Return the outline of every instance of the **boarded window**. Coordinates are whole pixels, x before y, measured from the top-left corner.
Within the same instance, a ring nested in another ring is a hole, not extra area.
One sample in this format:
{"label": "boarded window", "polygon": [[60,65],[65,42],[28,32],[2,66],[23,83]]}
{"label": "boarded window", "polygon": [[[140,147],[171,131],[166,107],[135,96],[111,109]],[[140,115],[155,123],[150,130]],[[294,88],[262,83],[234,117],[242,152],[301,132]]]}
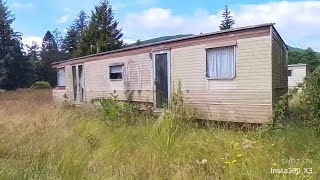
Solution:
{"label": "boarded window", "polygon": [[206,74],[207,78],[212,79],[231,79],[235,77],[235,46],[230,46],[228,47],[221,47],[217,48],[209,49],[206,50]]}
{"label": "boarded window", "polygon": [[110,71],[109,77],[110,79],[115,80],[122,80],[123,70],[123,65],[117,65],[113,66],[110,66],[109,73]]}
{"label": "boarded window", "polygon": [[65,68],[59,68],[57,71],[57,85],[60,87],[64,87],[65,85]]}

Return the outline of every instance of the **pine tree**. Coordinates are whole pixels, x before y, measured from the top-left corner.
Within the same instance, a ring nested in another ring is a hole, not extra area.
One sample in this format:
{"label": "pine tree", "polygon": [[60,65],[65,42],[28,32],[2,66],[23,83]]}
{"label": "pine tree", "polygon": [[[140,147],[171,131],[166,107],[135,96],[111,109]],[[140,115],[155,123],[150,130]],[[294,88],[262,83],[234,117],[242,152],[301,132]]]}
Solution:
{"label": "pine tree", "polygon": [[84,33],[84,32],[86,29],[88,25],[88,17],[86,13],[82,10],[81,10],[78,15],[76,21],[75,19],[74,27],[76,30],[80,38]]}
{"label": "pine tree", "polygon": [[81,55],[85,55],[108,51],[118,49],[123,46],[123,42],[121,39],[123,35],[120,28],[118,30],[118,22],[114,18],[114,14],[111,6],[109,2],[105,0],[102,0],[98,6],[95,6],[95,8],[92,12],[91,20],[90,20],[88,28],[85,30],[80,46]]}
{"label": "pine tree", "polygon": [[233,21],[231,14],[230,16],[231,13],[228,8],[228,6],[225,6],[224,12],[222,14],[223,20],[221,22],[220,27],[219,25],[221,31],[222,30],[226,30],[232,28],[232,27],[235,23],[234,19]]}
{"label": "pine tree", "polygon": [[39,51],[40,53],[40,48],[38,44],[37,43],[33,41],[31,45],[27,45],[26,48],[27,46],[27,56],[32,60],[30,61],[38,62],[40,60],[40,56]]}
{"label": "pine tree", "polygon": [[49,31],[47,31],[43,39],[40,55],[41,60],[40,61],[39,76],[40,80],[48,81],[52,86],[55,86],[57,82],[56,76],[56,72],[53,68],[52,70],[51,64],[54,62],[60,61],[61,60],[61,56],[57,43],[53,34]]}
{"label": "pine tree", "polygon": [[[74,43],[75,41],[75,46],[74,48],[72,57],[79,57],[84,55],[86,54],[82,53],[81,48],[80,49],[82,42],[83,36],[88,26],[88,17],[86,13],[82,10],[81,10],[78,15],[78,17],[75,21],[73,28],[75,30],[70,32],[69,38],[73,38]],[[75,37],[74,34],[75,33],[74,31],[76,31],[77,35]]]}
{"label": "pine tree", "polygon": [[38,80],[39,80],[40,66],[40,49],[41,49],[37,43],[36,42],[32,42],[32,45],[27,45],[27,56],[30,62],[33,72],[31,76],[29,81],[32,83]]}
{"label": "pine tree", "polygon": [[82,10],[81,10],[78,15],[76,20],[75,20],[73,25],[70,26],[67,30],[67,32],[62,44],[62,50],[64,53],[64,59],[69,59],[81,56],[81,55],[85,55],[80,52],[80,46],[82,39],[82,37],[84,33],[87,28],[88,22],[88,17],[84,11]]}
{"label": "pine tree", "polygon": [[64,59],[70,59],[76,57],[76,53],[78,48],[78,37],[79,35],[77,31],[74,26],[70,26],[72,27],[68,28],[65,39],[63,41],[63,46],[62,48],[64,52]]}
{"label": "pine tree", "polygon": [[21,33],[14,32],[13,28],[11,26],[15,19],[4,2],[0,0],[0,89],[15,89],[21,87],[25,87],[28,85],[26,79],[31,70],[30,68],[30,64],[28,60],[22,51]]}

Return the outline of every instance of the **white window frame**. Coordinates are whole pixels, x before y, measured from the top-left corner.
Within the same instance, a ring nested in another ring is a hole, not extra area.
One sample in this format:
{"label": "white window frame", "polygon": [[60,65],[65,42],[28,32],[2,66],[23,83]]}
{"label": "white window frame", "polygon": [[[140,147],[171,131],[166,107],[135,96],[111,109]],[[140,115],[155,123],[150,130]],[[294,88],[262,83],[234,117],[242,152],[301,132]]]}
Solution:
{"label": "white window frame", "polygon": [[[225,46],[210,48],[205,49],[205,76],[207,80],[231,80],[235,78],[236,76],[236,67],[237,63],[236,50],[236,45],[232,45],[230,46]],[[228,78],[214,78],[208,77],[208,73],[207,70],[208,72],[207,55],[208,51],[213,49],[222,48],[224,47],[233,47],[234,49],[233,54],[234,52],[234,73],[232,77]]]}
{"label": "white window frame", "polygon": [[[65,68],[64,67],[62,68],[58,68],[57,71],[57,86],[60,87],[65,87]],[[63,81],[61,84],[60,75],[61,77],[61,72],[63,72],[63,78],[62,81]]]}
{"label": "white window frame", "polygon": [[[123,63],[121,64],[115,64],[109,65],[109,74],[108,75],[110,80],[113,81],[122,81],[124,77],[124,64]],[[115,79],[111,78],[111,69],[112,67],[116,67],[117,66],[121,66],[122,69],[121,74],[122,75],[121,79]]]}

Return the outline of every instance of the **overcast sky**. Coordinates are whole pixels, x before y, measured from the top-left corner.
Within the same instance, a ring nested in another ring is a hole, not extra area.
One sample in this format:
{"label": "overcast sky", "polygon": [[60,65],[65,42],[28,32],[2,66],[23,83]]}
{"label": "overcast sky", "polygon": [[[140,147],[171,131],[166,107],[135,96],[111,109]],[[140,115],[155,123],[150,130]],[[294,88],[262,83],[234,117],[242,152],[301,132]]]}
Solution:
{"label": "overcast sky", "polygon": [[[238,27],[271,22],[276,23],[275,27],[288,45],[303,48],[311,47],[320,52],[320,1],[278,1],[256,0],[230,0],[226,1],[208,0],[195,0],[191,1],[175,0],[111,0],[110,2],[114,9],[115,15],[124,34],[124,40],[129,43],[134,42],[138,39],[144,40],[166,35],[185,34],[196,34],[217,31],[221,18],[221,11],[227,3],[236,22],[235,27]],[[15,30],[23,33],[23,42],[28,44],[35,40],[40,44],[44,35],[47,30],[53,30],[57,28],[63,33],[73,22],[78,12],[83,9],[90,15],[94,5],[98,4],[100,0],[8,0],[7,4],[16,18],[14,25]]]}

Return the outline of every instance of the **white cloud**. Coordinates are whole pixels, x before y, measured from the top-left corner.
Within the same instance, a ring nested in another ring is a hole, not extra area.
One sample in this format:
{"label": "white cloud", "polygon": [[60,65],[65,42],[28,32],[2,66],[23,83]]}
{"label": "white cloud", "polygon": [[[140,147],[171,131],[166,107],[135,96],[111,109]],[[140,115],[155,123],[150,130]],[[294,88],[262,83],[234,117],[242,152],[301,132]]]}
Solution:
{"label": "white cloud", "polygon": [[137,42],[137,40],[131,39],[123,39],[124,43],[131,44]]}
{"label": "white cloud", "polygon": [[[304,48],[311,46],[313,48],[320,51],[320,43],[316,43],[320,41],[320,1],[302,1],[294,2],[282,1],[280,2],[273,2],[261,4],[254,4],[240,5],[235,9],[231,9],[232,13],[236,22],[235,27],[239,27],[244,26],[272,22],[276,23],[276,28],[284,39],[287,44]],[[127,14],[123,25],[122,25],[126,38],[133,39],[146,39],[166,35],[189,33],[199,34],[201,32],[208,32],[217,31],[221,18],[221,11],[210,15],[206,10],[197,9],[189,16],[174,15],[170,9],[156,8],[151,8],[139,13],[133,13]]]}
{"label": "white cloud", "polygon": [[27,3],[24,3],[16,2],[11,5],[15,8],[33,8],[34,6],[31,2]]}
{"label": "white cloud", "polygon": [[[305,47],[315,44],[311,41],[319,41],[320,33],[319,28],[320,30],[320,2],[312,1],[291,2],[285,1],[276,3],[270,3],[258,5],[245,5],[241,7],[240,11],[236,12],[235,19],[237,23],[237,26],[240,26],[259,23],[272,22],[276,23],[276,27],[287,43],[293,42],[300,43]],[[320,49],[320,45],[314,48]]]}
{"label": "white cloud", "polygon": [[[181,16],[173,15],[170,9],[155,8],[151,8],[146,10],[139,14],[132,13],[127,15],[125,19],[123,27],[125,34],[131,36],[132,39],[144,39],[152,37],[167,35],[186,33],[199,33],[205,31],[212,31],[217,30],[216,25],[217,27],[218,18],[216,15],[212,15],[204,16],[203,13],[198,13],[197,15],[190,17],[185,17]],[[141,32],[138,34],[135,32]]]}
{"label": "white cloud", "polygon": [[57,21],[58,24],[61,24],[66,22],[70,19],[70,15],[63,15],[65,16],[61,16]]}
{"label": "white cloud", "polygon": [[37,43],[37,46],[38,44],[41,48],[42,40],[43,40],[42,37],[38,36],[23,36],[22,39],[23,47],[26,52],[27,48],[27,45],[30,45],[28,46],[32,45],[33,42]]}

